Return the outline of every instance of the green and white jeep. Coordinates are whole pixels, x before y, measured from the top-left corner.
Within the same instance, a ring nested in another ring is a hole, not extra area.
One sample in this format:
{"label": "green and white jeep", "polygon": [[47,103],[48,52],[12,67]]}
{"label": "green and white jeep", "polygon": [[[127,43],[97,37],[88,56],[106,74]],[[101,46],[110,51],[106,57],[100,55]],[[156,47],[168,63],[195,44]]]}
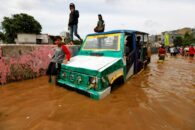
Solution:
{"label": "green and white jeep", "polygon": [[[101,99],[110,94],[112,85],[114,84],[117,79],[121,79],[124,82],[129,78],[138,72],[145,67],[149,58],[147,55],[146,46],[148,42],[148,35],[147,33],[129,30],[117,30],[115,31],[110,31],[108,32],[91,34],[87,35],[85,39],[77,56],[71,58],[71,60],[66,64],[62,64],[61,70],[58,81],[59,85],[68,87],[89,96],[90,97],[97,100]],[[137,41],[137,37],[139,37],[139,41]]]}

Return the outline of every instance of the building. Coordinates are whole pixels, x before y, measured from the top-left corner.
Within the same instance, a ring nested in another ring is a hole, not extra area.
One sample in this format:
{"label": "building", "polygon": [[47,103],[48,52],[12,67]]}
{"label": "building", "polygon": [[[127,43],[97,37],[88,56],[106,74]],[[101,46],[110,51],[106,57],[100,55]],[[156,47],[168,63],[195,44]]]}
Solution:
{"label": "building", "polygon": [[15,40],[16,44],[53,44],[54,42],[54,36],[53,36],[46,34],[33,34],[19,33],[18,35],[17,33],[17,38]]}
{"label": "building", "polygon": [[63,42],[68,43],[70,42],[70,36],[69,32],[61,32],[60,35],[62,39]]}
{"label": "building", "polygon": [[187,33],[192,34],[194,30],[192,28],[188,28],[186,27],[184,28],[175,30],[162,32],[161,36],[162,34],[162,41],[165,45],[169,46],[173,46],[174,44],[173,43],[175,38],[178,37],[185,37],[183,36]]}
{"label": "building", "polygon": [[149,42],[150,42],[152,47],[159,47],[162,42],[162,36],[160,35],[152,35],[150,36],[149,37]]}

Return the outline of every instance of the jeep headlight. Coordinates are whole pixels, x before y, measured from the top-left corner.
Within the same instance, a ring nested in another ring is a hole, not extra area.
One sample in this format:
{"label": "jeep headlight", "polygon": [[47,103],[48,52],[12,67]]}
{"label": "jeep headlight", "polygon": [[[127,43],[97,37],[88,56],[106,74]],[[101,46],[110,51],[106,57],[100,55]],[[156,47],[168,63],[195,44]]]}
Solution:
{"label": "jeep headlight", "polygon": [[78,76],[77,78],[77,82],[79,85],[82,81],[82,80],[81,76]]}
{"label": "jeep headlight", "polygon": [[89,77],[89,89],[93,88],[96,89],[98,88],[98,83],[97,85],[98,81],[97,77]]}
{"label": "jeep headlight", "polygon": [[96,78],[94,77],[90,77],[89,80],[90,85],[91,84],[95,84],[96,82]]}
{"label": "jeep headlight", "polygon": [[69,78],[71,79],[69,80],[73,82],[74,80],[74,75],[72,73]]}
{"label": "jeep headlight", "polygon": [[66,78],[66,73],[62,73],[62,77],[65,78]]}

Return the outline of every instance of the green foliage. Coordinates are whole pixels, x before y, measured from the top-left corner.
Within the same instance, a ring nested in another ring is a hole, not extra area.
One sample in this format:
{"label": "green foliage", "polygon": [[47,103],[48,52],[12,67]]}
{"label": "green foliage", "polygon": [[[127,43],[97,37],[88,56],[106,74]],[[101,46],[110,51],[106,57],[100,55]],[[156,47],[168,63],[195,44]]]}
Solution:
{"label": "green foliage", "polygon": [[5,38],[5,34],[2,32],[0,32],[0,40],[3,40],[4,42]]}
{"label": "green foliage", "polygon": [[74,45],[81,45],[81,42],[79,40],[75,40],[73,41]]}
{"label": "green foliage", "polygon": [[191,39],[192,37],[191,43],[192,45],[192,43],[195,44],[195,32],[191,34]]}
{"label": "green foliage", "polygon": [[186,32],[183,39],[183,45],[190,45],[192,43],[193,39],[192,35],[191,35],[187,32]]}
{"label": "green foliage", "polygon": [[183,40],[183,38],[179,36],[175,38],[173,42],[174,44],[174,46],[182,46]]}
{"label": "green foliage", "polygon": [[2,23],[2,28],[5,33],[5,38],[6,42],[10,43],[14,43],[14,39],[16,38],[18,32],[19,33],[33,33],[38,34],[40,33],[42,28],[39,22],[37,21],[31,16],[27,14],[22,13],[20,14],[15,14],[11,16],[13,17],[9,18],[10,17],[4,17],[4,19]]}
{"label": "green foliage", "polygon": [[173,42],[175,46],[184,46],[189,45],[193,43],[195,43],[195,33],[188,34],[190,33],[186,32],[184,36],[182,37],[179,36],[175,38]]}

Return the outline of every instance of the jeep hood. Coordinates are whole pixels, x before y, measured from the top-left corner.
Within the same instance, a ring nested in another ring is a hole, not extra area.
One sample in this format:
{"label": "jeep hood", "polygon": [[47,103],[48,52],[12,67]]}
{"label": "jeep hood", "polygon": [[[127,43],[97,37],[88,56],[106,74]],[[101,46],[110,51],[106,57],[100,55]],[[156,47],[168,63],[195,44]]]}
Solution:
{"label": "jeep hood", "polygon": [[67,62],[66,67],[75,68],[79,69],[80,67],[80,69],[97,71],[101,72],[102,71],[119,60],[121,59],[119,58],[107,57],[103,56],[105,57],[97,56],[89,56],[77,55],[79,56],[72,57],[68,63]]}

